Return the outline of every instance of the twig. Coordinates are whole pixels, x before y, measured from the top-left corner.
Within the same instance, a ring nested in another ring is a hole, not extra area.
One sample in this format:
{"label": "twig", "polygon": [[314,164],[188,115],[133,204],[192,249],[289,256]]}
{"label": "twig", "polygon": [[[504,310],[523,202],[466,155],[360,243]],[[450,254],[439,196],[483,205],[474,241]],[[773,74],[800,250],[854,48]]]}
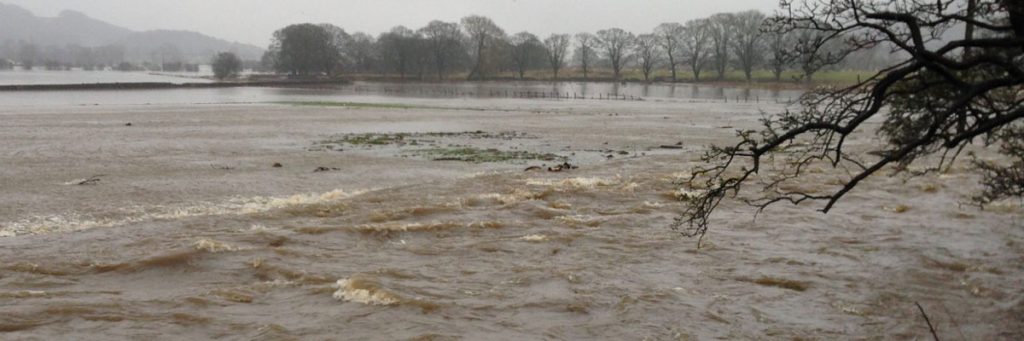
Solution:
{"label": "twig", "polygon": [[931,322],[928,316],[922,306],[917,302],[914,303],[918,307],[921,314],[925,320],[935,341],[939,341],[939,337],[937,335],[936,331]]}

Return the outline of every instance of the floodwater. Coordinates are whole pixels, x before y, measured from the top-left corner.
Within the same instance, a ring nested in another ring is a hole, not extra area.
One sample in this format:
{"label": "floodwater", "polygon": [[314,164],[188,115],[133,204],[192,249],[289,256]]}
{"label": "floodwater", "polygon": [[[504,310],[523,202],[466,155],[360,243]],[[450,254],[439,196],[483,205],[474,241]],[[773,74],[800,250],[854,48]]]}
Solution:
{"label": "floodwater", "polygon": [[54,71],[44,70],[37,68],[31,71],[19,69],[11,70],[0,70],[0,85],[23,85],[78,84],[111,83],[161,82],[178,84],[183,83],[206,83],[211,81],[200,77],[208,75],[206,72],[192,73],[183,72],[173,73],[131,72],[109,71],[87,71],[79,69]]}
{"label": "floodwater", "polygon": [[[350,84],[327,88],[247,88],[177,89],[110,91],[66,91],[57,96],[52,92],[14,92],[0,93],[0,106],[36,107],[41,105],[62,106],[175,104],[179,105],[202,104],[230,104],[284,101],[344,101],[354,98],[381,97],[392,103],[395,99],[420,99],[443,98],[451,99],[562,98],[606,100],[633,100],[644,99],[652,101],[692,103],[697,102],[740,103],[788,103],[798,99],[803,91],[794,89],[740,88],[700,84],[637,83],[533,82],[488,82],[398,83],[357,81]],[[167,82],[172,83],[205,82],[210,80],[195,77],[206,73],[161,74],[138,72],[95,71],[15,71],[0,71],[0,85],[21,84],[66,84],[136,82]]]}
{"label": "floodwater", "polygon": [[[356,91],[257,89],[208,89],[198,92],[0,93],[0,326],[0,339],[203,339],[254,340],[321,339],[610,339],[695,340],[718,339],[929,339],[928,329],[915,304],[920,302],[943,339],[1018,340],[1024,337],[1024,211],[1016,200],[981,209],[964,204],[977,188],[977,177],[966,167],[916,178],[880,177],[866,182],[826,216],[812,205],[772,207],[760,214],[734,200],[724,203],[703,246],[667,228],[681,208],[679,181],[709,143],[729,143],[735,130],[755,127],[762,113],[786,109],[775,101],[676,100],[651,95],[643,101],[490,97]],[[472,149],[559,155],[580,168],[561,172],[523,171],[528,166],[551,166],[559,161],[526,158],[481,162],[452,161],[431,152]],[[815,191],[833,188],[846,172],[816,167],[794,188]],[[266,103],[278,101],[330,100],[403,106],[307,106]],[[872,135],[853,140],[853,152],[877,142]],[[366,142],[365,133],[404,133]],[[76,100],[93,100],[95,105],[72,105]]]}

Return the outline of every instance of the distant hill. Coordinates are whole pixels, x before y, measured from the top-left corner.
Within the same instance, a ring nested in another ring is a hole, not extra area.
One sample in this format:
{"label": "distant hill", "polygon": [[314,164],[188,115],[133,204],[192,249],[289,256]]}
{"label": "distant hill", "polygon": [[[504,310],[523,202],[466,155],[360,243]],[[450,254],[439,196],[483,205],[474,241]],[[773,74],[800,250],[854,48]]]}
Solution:
{"label": "distant hill", "polygon": [[123,47],[127,58],[134,61],[152,60],[153,56],[170,54],[187,62],[200,62],[209,60],[214,53],[222,51],[232,51],[247,60],[259,60],[264,50],[256,46],[232,42],[189,31],[158,30],[138,32],[91,18],[82,13],[73,11],[63,11],[56,17],[39,17],[21,7],[0,3],[0,43],[15,41],[29,42],[39,47],[76,45],[86,47],[96,47],[112,45]]}
{"label": "distant hill", "polygon": [[130,30],[90,18],[81,13],[72,11],[64,11],[57,17],[51,18],[37,17],[29,11],[17,6],[0,4],[0,41],[7,40],[20,40],[31,41],[38,45],[69,45],[98,46],[108,44],[123,39],[133,32]]}
{"label": "distant hill", "polygon": [[129,56],[144,59],[147,53],[160,53],[163,48],[170,46],[175,47],[186,59],[194,61],[207,61],[217,52],[229,51],[234,53],[244,60],[259,60],[263,53],[263,49],[255,46],[222,40],[191,31],[154,30],[132,33],[120,40],[116,44],[124,46]]}

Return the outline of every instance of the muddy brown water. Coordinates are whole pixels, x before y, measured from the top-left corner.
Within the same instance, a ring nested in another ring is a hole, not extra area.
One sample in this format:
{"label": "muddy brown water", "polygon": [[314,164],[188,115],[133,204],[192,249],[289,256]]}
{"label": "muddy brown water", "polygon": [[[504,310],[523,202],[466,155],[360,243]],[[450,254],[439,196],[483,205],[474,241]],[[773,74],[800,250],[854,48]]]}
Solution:
{"label": "muddy brown water", "polygon": [[[784,109],[775,103],[710,103],[392,98],[386,100],[430,109],[289,106],[266,104],[206,105],[198,104],[7,107],[0,114],[0,340],[218,339],[239,340],[324,339],[653,339],[929,339],[928,330],[914,303],[919,301],[944,339],[1020,339],[1024,334],[1024,210],[1013,200],[983,210],[963,204],[977,188],[977,177],[966,168],[918,178],[880,177],[866,183],[826,216],[811,206],[775,206],[759,215],[734,201],[725,203],[703,247],[667,228],[682,206],[676,186],[707,144],[729,142],[734,130],[754,126],[761,112]],[[493,139],[454,135],[435,142],[441,147],[467,146],[561,154],[581,168],[566,172],[523,172],[525,166],[553,163],[531,159],[478,163],[433,160],[405,152],[420,146],[343,146],[335,150],[316,148],[317,142],[357,133],[477,132],[520,132],[530,138]],[[842,173],[818,169],[799,185],[813,190],[833,187]],[[656,148],[682,142],[683,149]],[[337,170],[314,173],[319,166]]]}

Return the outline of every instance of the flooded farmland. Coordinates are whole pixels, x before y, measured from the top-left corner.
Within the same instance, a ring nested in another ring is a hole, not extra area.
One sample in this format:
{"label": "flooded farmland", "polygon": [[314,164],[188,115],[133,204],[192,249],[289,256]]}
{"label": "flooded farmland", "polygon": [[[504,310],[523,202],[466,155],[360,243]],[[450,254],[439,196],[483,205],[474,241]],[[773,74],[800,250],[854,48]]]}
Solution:
{"label": "flooded farmland", "polygon": [[[929,330],[914,303],[922,305],[937,329],[955,339],[1020,339],[1024,334],[1024,211],[1016,200],[980,209],[968,204],[979,179],[965,166],[916,178],[898,176],[870,179],[825,216],[814,206],[774,206],[756,216],[754,210],[736,201],[726,201],[702,247],[668,227],[684,205],[680,182],[709,144],[731,142],[736,130],[756,127],[763,112],[780,112],[798,92],[679,86],[565,83],[410,85],[359,83],[340,89],[217,89],[110,92],[0,92],[0,339],[407,339],[640,339],[663,340],[750,339],[924,339]],[[845,172],[818,168],[800,185],[813,190],[833,187]],[[507,92],[579,93],[576,99],[517,98]],[[877,144],[874,136],[858,136],[853,149]],[[638,97],[644,100],[601,100],[609,94]]]}

